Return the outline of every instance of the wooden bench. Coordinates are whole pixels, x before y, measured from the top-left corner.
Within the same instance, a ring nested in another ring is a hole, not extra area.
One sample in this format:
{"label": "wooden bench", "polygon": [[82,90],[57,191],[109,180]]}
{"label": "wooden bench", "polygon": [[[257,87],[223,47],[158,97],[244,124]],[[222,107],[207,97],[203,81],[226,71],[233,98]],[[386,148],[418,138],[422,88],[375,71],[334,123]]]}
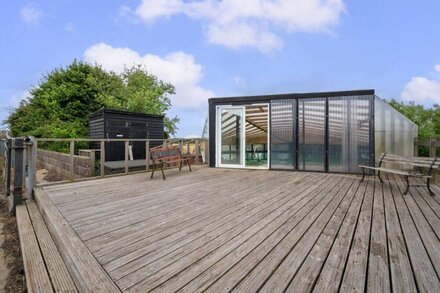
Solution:
{"label": "wooden bench", "polygon": [[[429,191],[432,196],[434,195],[430,187],[430,181],[432,177],[432,173],[434,169],[438,169],[440,165],[440,160],[436,157],[408,157],[400,156],[393,154],[389,154],[383,153],[381,156],[377,167],[367,166],[363,165],[359,165],[363,173],[362,180],[363,182],[366,174],[366,169],[378,171],[378,176],[380,181],[383,182],[383,181],[379,173],[384,172],[391,173],[400,175],[404,177],[406,182],[406,189],[404,193],[406,195],[410,187],[409,180],[410,177],[422,178],[427,180],[427,187]],[[403,165],[408,166],[412,169],[410,171],[383,167],[383,163],[387,163]],[[414,186],[425,186],[423,185],[411,185]]]}
{"label": "wooden bench", "polygon": [[31,202],[17,206],[16,211],[16,217],[25,274],[27,289],[28,292],[78,292],[73,280],[70,275],[47,228],[35,202]]}
{"label": "wooden bench", "polygon": [[160,168],[164,179],[165,180],[164,168],[168,165],[168,166],[179,163],[179,171],[181,171],[184,162],[186,162],[189,168],[189,171],[191,171],[190,158],[183,156],[179,147],[167,146],[158,146],[149,149],[150,154],[152,159],[153,165],[152,173],[150,178],[153,178],[155,169]]}

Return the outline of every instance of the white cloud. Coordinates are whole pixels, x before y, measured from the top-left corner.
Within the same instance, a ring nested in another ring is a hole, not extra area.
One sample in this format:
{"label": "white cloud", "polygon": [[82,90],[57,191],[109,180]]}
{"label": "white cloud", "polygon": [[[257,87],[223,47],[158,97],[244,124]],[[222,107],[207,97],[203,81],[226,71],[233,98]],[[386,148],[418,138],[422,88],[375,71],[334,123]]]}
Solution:
{"label": "white cloud", "polygon": [[413,77],[407,84],[403,90],[401,94],[401,99],[408,101],[413,101],[423,103],[427,102],[440,103],[440,81],[432,80],[428,79],[424,77]]}
{"label": "white cloud", "polygon": [[225,0],[221,1],[213,0],[205,0],[188,2],[183,0],[143,0],[133,13],[146,23],[152,23],[160,18],[167,18],[179,14],[183,14],[191,18],[202,21],[206,28],[205,32],[209,43],[221,45],[234,49],[245,47],[254,47],[265,53],[282,48],[283,41],[273,32],[278,28],[288,32],[306,32],[310,33],[323,32],[328,32],[338,24],[341,15],[345,10],[344,0]]}
{"label": "white cloud", "polygon": [[44,14],[37,4],[33,3],[28,3],[28,4],[21,8],[20,13],[21,19],[25,22],[29,24],[34,25],[38,24]]}
{"label": "white cloud", "polygon": [[215,95],[212,91],[202,88],[199,84],[203,76],[203,69],[201,65],[196,63],[193,56],[182,52],[174,52],[162,57],[157,55],[149,54],[141,55],[137,52],[129,48],[116,48],[101,42],[90,47],[85,51],[84,56],[87,62],[100,64],[104,69],[114,71],[118,73],[122,72],[124,68],[139,64],[145,66],[149,72],[164,81],[169,82],[175,86],[176,94],[171,97],[173,106],[178,106],[184,108],[200,108],[207,106],[207,99]]}
{"label": "white cloud", "polygon": [[434,67],[434,70],[440,73],[440,64],[436,64]]}

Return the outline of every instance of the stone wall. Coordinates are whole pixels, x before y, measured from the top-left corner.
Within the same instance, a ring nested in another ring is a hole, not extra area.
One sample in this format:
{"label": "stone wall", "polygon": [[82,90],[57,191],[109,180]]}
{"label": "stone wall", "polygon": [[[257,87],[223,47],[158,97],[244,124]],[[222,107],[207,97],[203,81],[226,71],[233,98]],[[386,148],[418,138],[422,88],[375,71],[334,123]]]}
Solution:
{"label": "stone wall", "polygon": [[[37,153],[37,169],[47,169],[50,173],[55,174],[58,180],[65,180],[70,179],[70,155],[58,152],[43,150],[38,148]],[[94,158],[83,156],[74,155],[74,177],[77,178],[91,177],[94,176],[94,171],[95,165]]]}

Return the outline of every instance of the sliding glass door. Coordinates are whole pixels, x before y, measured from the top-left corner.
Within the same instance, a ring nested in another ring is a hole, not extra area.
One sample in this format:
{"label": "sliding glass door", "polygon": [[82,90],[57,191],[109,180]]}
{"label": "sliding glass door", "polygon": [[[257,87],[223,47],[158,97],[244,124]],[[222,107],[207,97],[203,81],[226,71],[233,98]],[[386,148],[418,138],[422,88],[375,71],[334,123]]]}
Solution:
{"label": "sliding glass door", "polygon": [[259,168],[268,168],[269,154],[268,142],[269,140],[269,106],[266,104],[255,104],[257,105],[235,106],[217,106],[216,110],[217,116],[216,120],[217,146],[216,159],[218,167]]}
{"label": "sliding glass door", "polygon": [[244,145],[244,121],[245,111],[243,106],[219,106],[217,110],[217,158],[218,166],[237,167],[244,167],[244,156],[245,152]]}

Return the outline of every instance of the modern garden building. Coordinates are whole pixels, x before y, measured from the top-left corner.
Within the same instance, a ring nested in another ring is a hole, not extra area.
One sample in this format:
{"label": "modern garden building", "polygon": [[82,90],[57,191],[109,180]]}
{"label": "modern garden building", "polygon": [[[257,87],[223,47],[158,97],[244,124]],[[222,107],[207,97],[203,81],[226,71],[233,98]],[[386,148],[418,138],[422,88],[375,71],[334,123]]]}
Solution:
{"label": "modern garden building", "polygon": [[374,90],[311,93],[299,93],[276,95],[217,98],[209,99],[210,167],[282,169],[327,172],[356,173],[360,172],[358,165],[373,165],[382,152],[408,156],[414,156],[414,143],[418,133],[417,126],[375,95]]}

